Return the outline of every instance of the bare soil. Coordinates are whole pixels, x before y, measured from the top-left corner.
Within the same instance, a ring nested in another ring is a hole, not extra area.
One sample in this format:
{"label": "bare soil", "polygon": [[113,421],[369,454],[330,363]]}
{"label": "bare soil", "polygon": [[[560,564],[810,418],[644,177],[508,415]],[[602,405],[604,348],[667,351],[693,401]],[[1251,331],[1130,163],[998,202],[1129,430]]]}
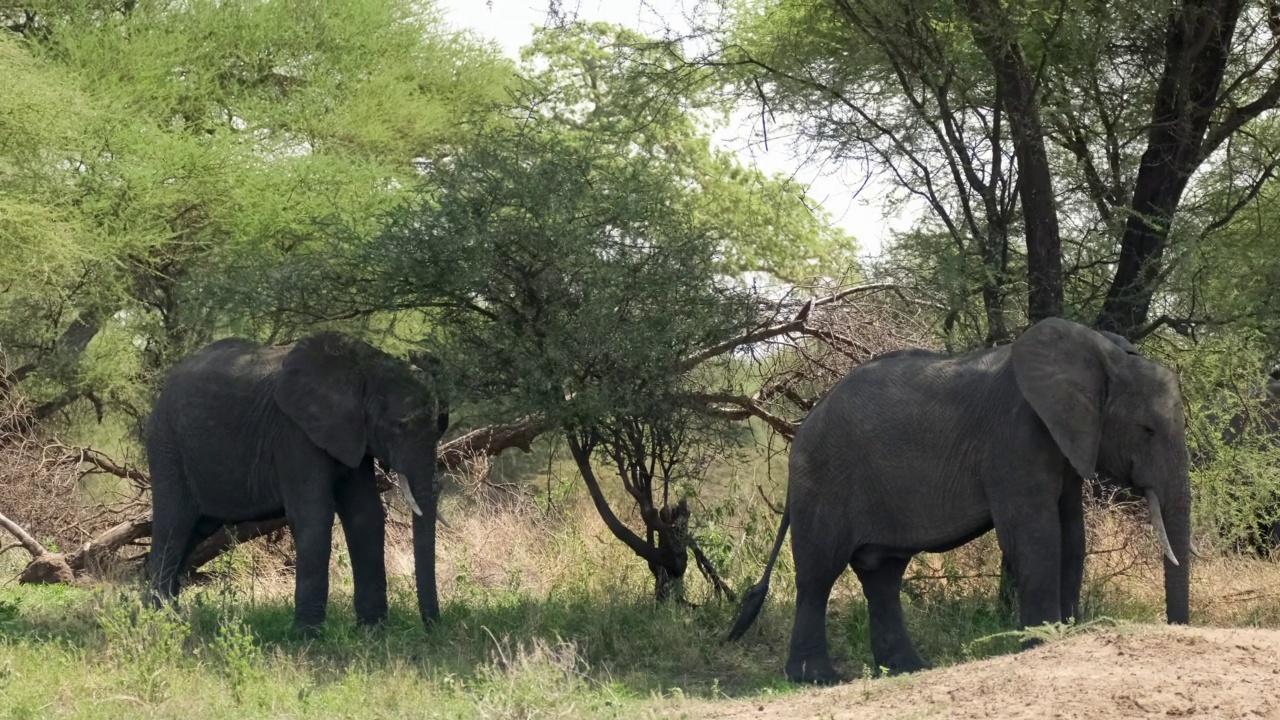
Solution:
{"label": "bare soil", "polygon": [[1280,718],[1280,629],[1137,626],[1094,631],[1023,652],[897,678],[854,681],[846,685],[762,700],[690,704],[671,709],[674,715],[704,718],[828,718],[837,719],[964,718],[1051,718],[1074,719],[1145,718]]}

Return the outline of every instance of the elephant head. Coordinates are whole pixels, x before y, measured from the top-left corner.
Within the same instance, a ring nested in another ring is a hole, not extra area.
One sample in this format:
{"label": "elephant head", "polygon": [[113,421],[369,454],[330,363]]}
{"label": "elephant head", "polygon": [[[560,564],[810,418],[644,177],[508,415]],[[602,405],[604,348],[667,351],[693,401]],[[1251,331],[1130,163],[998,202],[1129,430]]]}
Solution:
{"label": "elephant head", "polygon": [[1019,389],[1043,422],[1069,463],[1081,477],[1089,478],[1099,471],[1146,497],[1151,523],[1163,547],[1167,618],[1170,623],[1188,623],[1188,564],[1190,557],[1190,480],[1183,408],[1177,375],[1166,368],[1081,325],[1051,318],[1033,325],[1012,344],[1013,369]]}
{"label": "elephant head", "polygon": [[436,378],[422,368],[389,355],[360,341],[335,333],[320,333],[297,342],[284,358],[274,394],[277,405],[318,446],[347,467],[358,468],[371,455],[396,472],[402,491],[414,513],[413,521],[416,574],[419,606],[424,619],[433,619],[439,612],[435,586],[434,559],[436,506],[435,479],[438,440],[448,428],[448,414],[437,391]]}

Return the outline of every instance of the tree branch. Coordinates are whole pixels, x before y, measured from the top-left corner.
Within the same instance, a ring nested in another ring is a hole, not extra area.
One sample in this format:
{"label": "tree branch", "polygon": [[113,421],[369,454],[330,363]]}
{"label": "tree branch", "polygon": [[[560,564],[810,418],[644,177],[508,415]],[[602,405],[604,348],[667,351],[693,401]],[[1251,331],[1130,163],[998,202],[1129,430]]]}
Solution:
{"label": "tree branch", "polygon": [[637,535],[618,518],[609,505],[600,488],[590,464],[590,456],[572,433],[567,433],[568,445],[599,515],[613,535],[631,549],[639,557],[649,562],[657,564],[662,563],[660,553]]}
{"label": "tree branch", "polygon": [[467,460],[478,455],[495,456],[510,448],[518,448],[526,453],[531,452],[531,444],[538,437],[552,428],[544,418],[536,416],[526,416],[512,423],[485,426],[471,431],[439,446],[437,454],[437,462],[440,467],[447,470],[456,470],[464,466]]}
{"label": "tree branch", "polygon": [[12,534],[34,559],[39,558],[49,552],[41,544],[22,527],[2,514],[0,514],[0,527]]}
{"label": "tree branch", "polygon": [[807,301],[791,320],[760,328],[709,347],[685,359],[678,368],[682,371],[687,371],[710,359],[729,352],[739,347],[752,344],[802,330],[812,310],[816,308],[836,303],[857,294],[887,290],[901,293],[901,286],[894,283],[871,283],[853,287],[819,299]]}
{"label": "tree branch", "polygon": [[[684,396],[691,401],[702,404],[706,411],[726,419],[744,419],[749,416],[757,417],[789,441],[793,439],[800,424],[790,422],[770,412],[755,399],[747,396],[722,393],[696,393]],[[716,407],[716,403],[732,405],[740,409],[730,409],[722,407]]]}

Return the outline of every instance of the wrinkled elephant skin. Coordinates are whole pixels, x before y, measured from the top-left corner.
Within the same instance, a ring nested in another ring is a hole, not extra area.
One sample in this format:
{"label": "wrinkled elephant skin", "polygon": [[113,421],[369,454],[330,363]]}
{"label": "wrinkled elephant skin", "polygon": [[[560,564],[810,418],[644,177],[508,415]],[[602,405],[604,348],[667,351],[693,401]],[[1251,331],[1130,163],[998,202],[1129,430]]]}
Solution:
{"label": "wrinkled elephant skin", "polygon": [[304,631],[315,632],[326,614],[332,527],[335,513],[340,520],[350,556],[357,618],[365,625],[380,622],[387,614],[387,587],[384,558],[385,516],[374,474],[375,458],[407,479],[404,491],[415,501],[414,538],[419,611],[425,621],[438,616],[434,561],[436,507],[434,485],[437,443],[449,423],[430,373],[342,334],[327,332],[310,336],[291,345],[265,347],[237,337],[217,341],[184,360],[168,375],[149,418],[146,442],[152,481],[153,537],[148,559],[151,600],[156,605],[175,599],[193,548],[225,524],[285,517],[292,531],[296,549],[295,624]]}
{"label": "wrinkled elephant skin", "polygon": [[1010,345],[951,357],[920,350],[891,352],[856,367],[808,415],[791,444],[787,506],[764,578],[748,594],[730,639],[741,637],[760,610],[778,553],[790,527],[796,576],[796,610],[786,674],[792,680],[824,683],[839,680],[827,652],[825,617],[831,587],[847,566],[858,576],[868,605],[872,652],[877,667],[903,673],[928,667],[910,640],[903,619],[900,591],[904,571],[914,554],[952,550],[995,528],[1002,551],[1010,558],[1020,600],[1021,627],[1064,621],[1078,614],[1085,551],[1082,479],[1103,471],[1148,499],[1152,520],[1165,552],[1166,606],[1169,622],[1187,623],[1190,491],[1182,402],[1175,374],[1081,324],[1050,318],[1033,325]]}

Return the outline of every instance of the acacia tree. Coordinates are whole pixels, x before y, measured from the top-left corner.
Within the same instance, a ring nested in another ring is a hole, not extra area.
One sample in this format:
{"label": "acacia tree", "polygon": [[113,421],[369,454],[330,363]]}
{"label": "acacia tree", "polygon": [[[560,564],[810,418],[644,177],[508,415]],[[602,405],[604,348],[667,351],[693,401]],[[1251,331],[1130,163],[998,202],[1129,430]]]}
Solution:
{"label": "acacia tree", "polygon": [[[699,468],[695,451],[739,433],[717,398],[737,398],[730,375],[712,368],[768,322],[761,297],[742,276],[756,272],[785,280],[846,270],[837,261],[853,244],[804,205],[795,183],[744,168],[712,149],[694,111],[714,105],[703,78],[687,76],[670,93],[654,94],[641,72],[655,62],[670,63],[666,49],[615,27],[573,25],[541,34],[529,54],[526,75],[505,123],[494,123],[461,152],[424,168],[417,201],[389,214],[378,233],[349,232],[293,269],[287,281],[276,272],[263,275],[264,286],[281,291],[280,306],[322,317],[363,317],[393,312],[411,318],[472,398],[480,398],[494,418],[531,417],[534,428],[562,433],[608,529],[649,564],[657,597],[670,599],[691,555],[717,583],[688,528],[689,510],[679,486],[694,484]],[[634,503],[643,529],[632,530],[616,510],[604,477],[616,475],[626,500]]]}
{"label": "acacia tree", "polygon": [[[1277,153],[1244,130],[1280,101],[1280,42],[1277,10],[1269,0],[1183,0],[1179,2],[1097,3],[979,0],[748,0],[732,5],[738,11],[705,64],[730,69],[745,81],[743,96],[790,122],[822,152],[887,171],[902,192],[925,201],[930,217],[906,242],[941,237],[951,243],[957,256],[976,260],[959,275],[966,303],[972,287],[981,298],[987,343],[1003,341],[1012,330],[1006,314],[1023,308],[1028,321],[1059,313],[1088,319],[1097,326],[1138,339],[1163,324],[1184,327],[1190,319],[1159,294],[1186,247],[1221,227],[1252,201],[1276,167]],[[1232,179],[1211,171],[1228,163],[1235,168]],[[948,320],[965,314],[956,306]]]}
{"label": "acacia tree", "polygon": [[151,385],[176,359],[221,333],[239,332],[269,339],[294,330],[238,292],[217,292],[240,267],[271,264],[324,238],[332,223],[370,224],[413,184],[419,162],[451,153],[470,132],[456,119],[500,97],[513,69],[492,50],[446,30],[431,4],[391,0],[332,3],[201,0],[179,3],[144,0],[140,2],[9,3],[0,12],[7,29],[0,38],[0,75],[16,84],[0,96],[0,344],[11,362],[7,384],[22,383],[41,419],[88,400],[100,411],[145,415]]}

